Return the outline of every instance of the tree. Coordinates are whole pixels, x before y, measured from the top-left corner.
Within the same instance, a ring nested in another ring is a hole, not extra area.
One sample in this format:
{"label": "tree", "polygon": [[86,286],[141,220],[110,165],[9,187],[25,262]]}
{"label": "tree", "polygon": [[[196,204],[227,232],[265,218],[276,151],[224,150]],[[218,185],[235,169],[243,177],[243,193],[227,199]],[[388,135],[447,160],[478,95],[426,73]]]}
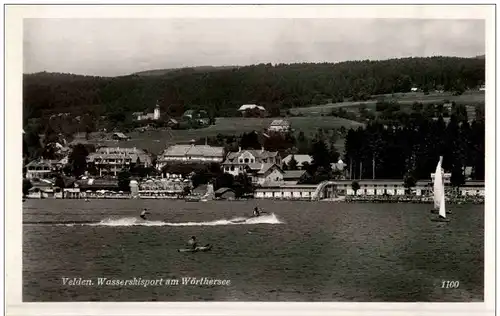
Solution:
{"label": "tree", "polygon": [[45,159],[53,160],[56,159],[56,148],[54,145],[54,143],[49,143],[44,146],[42,150],[42,154],[41,156]]}
{"label": "tree", "polygon": [[68,161],[72,168],[73,176],[78,177],[85,173],[85,172],[87,168],[87,157],[89,153],[85,145],[81,144],[76,144],[69,156]]}
{"label": "tree", "polygon": [[320,139],[316,139],[313,143],[309,154],[312,158],[312,168],[313,174],[317,168],[322,167],[327,171],[331,170],[331,162],[332,162],[329,149],[324,141]]}
{"label": "tree", "polygon": [[289,162],[288,163],[288,169],[291,170],[298,170],[298,164],[293,154]]}
{"label": "tree", "polygon": [[66,187],[66,183],[63,176],[62,175],[58,175],[56,178],[54,185],[57,187],[59,187],[61,190],[62,197],[64,200],[64,190]]}
{"label": "tree", "polygon": [[412,111],[414,112],[418,112],[418,113],[422,111],[423,107],[423,104],[420,102],[414,102],[412,105]]}
{"label": "tree", "polygon": [[306,154],[309,152],[310,148],[309,140],[308,140],[303,131],[300,131],[297,138],[296,142],[296,146],[299,154]]}
{"label": "tree", "polygon": [[242,149],[259,149],[262,147],[259,141],[258,135],[257,132],[253,131],[254,132],[247,133],[243,133],[243,134],[240,141],[240,145]]}
{"label": "tree", "polygon": [[130,178],[131,176],[129,171],[127,170],[122,170],[122,171],[118,173],[118,186],[120,191],[129,192],[130,192]]}
{"label": "tree", "polygon": [[404,187],[406,188],[407,194],[408,194],[411,188],[415,187],[416,183],[416,182],[415,178],[411,175],[407,174],[404,178]]}
{"label": "tree", "polygon": [[131,112],[144,111],[144,104],[154,105],[160,95],[159,103],[164,116],[179,117],[183,114],[185,105],[202,104],[196,110],[204,109],[216,116],[237,116],[236,108],[243,103],[257,103],[263,105],[272,112],[286,108],[304,106],[316,102],[322,102],[329,97],[331,102],[341,101],[345,98],[366,99],[375,94],[387,94],[399,92],[408,92],[412,86],[434,89],[440,86],[449,91],[481,85],[484,81],[485,71],[485,61],[474,58],[432,57],[428,58],[404,58],[375,61],[364,60],[335,63],[312,63],[272,65],[268,66],[256,65],[235,68],[201,69],[180,69],[173,71],[163,71],[160,76],[124,76],[111,78],[49,73],[23,75],[23,88],[24,120],[43,116],[49,112],[70,112],[76,116],[92,111],[98,107],[100,112],[98,116],[106,116],[105,120],[113,125],[128,125],[131,120]]}
{"label": "tree", "polygon": [[23,179],[23,188],[22,186],[23,197],[27,195],[28,195],[29,191],[33,186],[30,180],[28,179]]}
{"label": "tree", "polygon": [[240,174],[235,177],[234,181],[233,188],[235,191],[235,196],[238,198],[253,192],[253,186],[251,180],[247,175],[248,174]]}
{"label": "tree", "polygon": [[358,182],[357,181],[353,181],[351,184],[352,189],[355,193],[356,196],[357,194],[357,192],[360,188],[360,186]]}
{"label": "tree", "polygon": [[39,135],[35,131],[30,129],[31,130],[25,130],[25,134],[23,134],[23,156],[27,157],[28,158],[35,158],[40,152],[42,148],[41,147]]}
{"label": "tree", "polygon": [[465,182],[465,177],[463,168],[458,164],[454,165],[451,171],[451,175],[450,182],[453,187],[457,188],[464,184]]}
{"label": "tree", "polygon": [[214,186],[214,190],[225,187],[230,188],[232,188],[234,183],[234,178],[231,174],[227,173],[220,173],[217,177],[216,175]]}

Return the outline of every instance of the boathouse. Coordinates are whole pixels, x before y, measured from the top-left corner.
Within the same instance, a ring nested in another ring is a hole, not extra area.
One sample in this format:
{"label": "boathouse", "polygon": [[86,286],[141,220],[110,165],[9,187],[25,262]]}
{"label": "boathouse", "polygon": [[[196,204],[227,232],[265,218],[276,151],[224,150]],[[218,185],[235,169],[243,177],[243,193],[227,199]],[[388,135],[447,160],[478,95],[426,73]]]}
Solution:
{"label": "boathouse", "polygon": [[276,186],[270,187],[272,186],[258,188],[255,190],[254,195],[255,198],[279,199],[302,200],[311,200],[312,195],[315,191],[318,185],[312,185],[302,184],[300,185],[292,185]]}

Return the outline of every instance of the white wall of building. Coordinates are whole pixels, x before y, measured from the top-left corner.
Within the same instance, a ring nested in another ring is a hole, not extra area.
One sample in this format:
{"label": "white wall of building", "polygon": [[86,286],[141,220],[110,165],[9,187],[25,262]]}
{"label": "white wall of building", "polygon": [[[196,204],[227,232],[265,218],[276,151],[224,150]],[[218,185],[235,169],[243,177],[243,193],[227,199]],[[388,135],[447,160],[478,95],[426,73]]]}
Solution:
{"label": "white wall of building", "polygon": [[154,113],[153,118],[155,120],[159,120],[160,116],[160,108],[158,106],[154,109]]}
{"label": "white wall of building", "polygon": [[226,173],[228,173],[234,176],[236,176],[241,173],[244,173],[245,171],[245,166],[239,165],[224,165],[223,167],[223,171]]}
{"label": "white wall of building", "polygon": [[279,170],[276,167],[273,171],[266,175],[257,175],[252,177],[255,179],[254,182],[260,185],[273,184],[282,184],[283,182],[283,173]]}
{"label": "white wall of building", "polygon": [[289,126],[285,125],[273,125],[268,128],[269,131],[278,132],[285,132],[289,130],[290,128]]}
{"label": "white wall of building", "polygon": [[470,187],[463,187],[461,188],[460,189],[460,194],[463,196],[483,196],[485,195],[485,191],[484,188]]}

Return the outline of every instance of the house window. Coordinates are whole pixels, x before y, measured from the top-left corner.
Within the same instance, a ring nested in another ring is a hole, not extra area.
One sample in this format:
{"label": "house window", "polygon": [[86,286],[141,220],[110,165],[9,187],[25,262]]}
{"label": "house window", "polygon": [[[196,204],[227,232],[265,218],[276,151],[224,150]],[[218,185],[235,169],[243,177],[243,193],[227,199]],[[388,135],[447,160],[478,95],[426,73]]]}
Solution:
{"label": "house window", "polygon": [[256,161],[253,159],[251,159],[251,163],[254,163]]}
{"label": "house window", "polygon": [[248,157],[247,159],[246,157],[244,160],[245,163],[248,163],[249,161]]}
{"label": "house window", "polygon": [[231,171],[234,171],[234,166],[231,166]]}
{"label": "house window", "polygon": [[243,159],[240,158],[239,161],[241,163],[243,163]]}

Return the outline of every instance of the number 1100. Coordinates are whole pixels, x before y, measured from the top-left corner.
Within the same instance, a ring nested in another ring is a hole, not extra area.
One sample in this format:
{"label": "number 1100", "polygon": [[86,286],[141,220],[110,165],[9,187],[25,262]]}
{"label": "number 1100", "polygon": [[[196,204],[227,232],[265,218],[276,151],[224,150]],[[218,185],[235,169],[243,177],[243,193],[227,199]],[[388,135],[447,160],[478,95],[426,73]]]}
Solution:
{"label": "number 1100", "polygon": [[458,282],[460,281],[442,281],[442,288],[458,288],[460,283]]}

